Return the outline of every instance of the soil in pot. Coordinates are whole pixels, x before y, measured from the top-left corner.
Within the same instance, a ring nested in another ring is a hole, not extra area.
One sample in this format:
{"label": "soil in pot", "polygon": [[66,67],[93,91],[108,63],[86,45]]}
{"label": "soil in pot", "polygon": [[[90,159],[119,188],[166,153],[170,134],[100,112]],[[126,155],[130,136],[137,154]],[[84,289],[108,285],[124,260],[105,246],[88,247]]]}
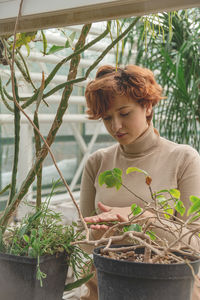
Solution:
{"label": "soil in pot", "polygon": [[[98,286],[99,300],[162,300],[190,300],[193,287],[194,279],[190,267],[184,263],[174,263],[173,261],[169,263],[158,263],[154,264],[141,262],[143,258],[144,249],[137,249],[136,251],[137,261],[130,261],[136,259],[129,257],[129,260],[125,259],[119,259],[119,254],[117,254],[118,257],[114,259],[109,257],[103,256],[100,253],[102,247],[94,249],[94,263],[97,270]],[[190,263],[195,273],[197,275],[200,263],[200,259],[195,261],[191,261]]]}
{"label": "soil in pot", "polygon": [[63,294],[68,267],[66,257],[66,255],[60,255],[59,257],[53,256],[45,256],[40,258],[40,267],[41,271],[48,275],[42,281],[43,287],[40,286],[40,281],[36,278],[37,268],[37,259],[26,257],[17,256],[6,254],[0,253],[0,299],[5,300],[19,299],[20,300],[61,300]]}

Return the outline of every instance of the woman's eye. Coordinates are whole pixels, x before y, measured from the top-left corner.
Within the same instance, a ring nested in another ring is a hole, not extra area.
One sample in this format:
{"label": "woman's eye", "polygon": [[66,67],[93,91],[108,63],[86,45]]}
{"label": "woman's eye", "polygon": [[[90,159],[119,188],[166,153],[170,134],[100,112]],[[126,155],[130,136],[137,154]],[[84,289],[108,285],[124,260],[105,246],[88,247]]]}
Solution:
{"label": "woman's eye", "polygon": [[111,120],[111,117],[109,116],[105,117],[102,118],[104,119],[102,120],[107,121]]}
{"label": "woman's eye", "polygon": [[129,112],[125,113],[121,113],[121,116],[124,117],[129,115]]}

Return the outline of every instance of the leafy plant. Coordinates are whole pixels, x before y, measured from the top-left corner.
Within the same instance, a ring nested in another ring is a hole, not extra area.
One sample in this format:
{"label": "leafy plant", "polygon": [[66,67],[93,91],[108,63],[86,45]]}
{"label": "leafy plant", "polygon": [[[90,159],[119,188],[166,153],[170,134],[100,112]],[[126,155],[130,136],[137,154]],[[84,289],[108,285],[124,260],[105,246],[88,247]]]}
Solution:
{"label": "leafy plant", "polygon": [[129,42],[129,54],[125,63],[129,63],[132,53],[133,48],[135,52],[135,63],[148,68],[155,72],[156,78],[159,83],[164,89],[164,94],[168,98],[161,102],[158,108],[155,112],[155,124],[163,136],[178,143],[184,143],[189,144],[199,150],[200,149],[199,126],[199,105],[200,101],[199,84],[200,64],[199,53],[199,38],[200,28],[199,24],[200,16],[200,12],[199,8],[177,11],[171,14],[165,13],[160,13],[157,15],[150,15],[139,21],[136,28],[126,37],[125,44]]}
{"label": "leafy plant", "polygon": [[[40,256],[66,254],[66,259],[73,270],[76,277],[82,277],[79,281],[80,283],[85,280],[88,276],[91,277],[90,269],[91,259],[79,246],[70,244],[75,241],[84,239],[80,232],[76,230],[76,223],[69,225],[62,225],[62,215],[50,209],[49,206],[50,200],[56,187],[56,182],[53,186],[51,193],[44,203],[43,203],[35,210],[33,206],[32,208],[34,212],[25,216],[20,223],[15,226],[8,227],[5,236],[1,238],[0,251],[6,253],[19,256],[26,256],[34,258],[37,258],[38,262],[37,269],[37,277],[42,286],[42,279],[47,276],[40,269]],[[77,282],[75,284],[77,287]]]}
{"label": "leafy plant", "polygon": [[73,42],[75,38],[76,34],[76,32],[72,32],[69,36],[65,34],[67,40],[66,41],[65,45],[63,46],[59,46],[55,45],[51,46],[51,47],[46,53],[45,51],[44,49],[44,54],[47,55],[53,54],[64,49],[71,47],[72,50],[74,50],[74,47]]}
{"label": "leafy plant", "polygon": [[[133,172],[143,173],[145,181],[148,187],[152,201],[147,201],[138,196],[128,188],[128,191],[138,198],[142,202],[142,206],[134,202],[131,206],[131,212],[127,222],[119,222],[108,229],[102,237],[102,238],[95,242],[96,246],[103,243],[108,245],[102,250],[103,254],[121,250],[118,248],[110,247],[111,244],[122,240],[128,236],[132,241],[134,245],[129,247],[128,250],[143,246],[145,247],[144,261],[155,263],[161,261],[167,257],[169,261],[181,262],[185,260],[178,254],[182,254],[189,259],[192,257],[198,259],[200,258],[200,251],[193,246],[192,239],[194,238],[198,240],[200,239],[200,232],[198,220],[200,219],[200,198],[194,196],[190,196],[191,206],[186,210],[184,204],[180,199],[180,191],[176,189],[162,190],[155,192],[152,191],[151,185],[152,179],[146,171],[135,167],[131,167],[126,170],[127,175]],[[100,186],[104,184],[109,188],[115,187],[118,191],[121,186],[126,187],[122,181],[122,169],[115,168],[112,170],[108,170],[100,174],[99,179]],[[173,237],[172,240],[167,242],[164,237],[161,236],[156,233],[158,229],[163,229]],[[122,231],[120,235],[112,235],[117,229]],[[144,214],[147,212],[152,214]],[[89,244],[93,244],[92,240]],[[79,242],[84,244],[84,241]]]}

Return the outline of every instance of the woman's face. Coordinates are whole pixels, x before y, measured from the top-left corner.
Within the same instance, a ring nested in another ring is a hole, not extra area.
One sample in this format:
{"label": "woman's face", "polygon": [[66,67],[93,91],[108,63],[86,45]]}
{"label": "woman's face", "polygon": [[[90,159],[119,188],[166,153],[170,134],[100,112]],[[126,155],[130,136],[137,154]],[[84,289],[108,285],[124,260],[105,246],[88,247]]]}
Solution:
{"label": "woman's face", "polygon": [[115,139],[122,145],[127,145],[134,142],[135,140],[145,132],[148,127],[148,123],[145,117],[150,115],[152,110],[152,106],[147,107],[143,107],[139,104],[130,99],[125,96],[117,96],[113,101],[111,107],[102,118],[105,126],[110,135]]}

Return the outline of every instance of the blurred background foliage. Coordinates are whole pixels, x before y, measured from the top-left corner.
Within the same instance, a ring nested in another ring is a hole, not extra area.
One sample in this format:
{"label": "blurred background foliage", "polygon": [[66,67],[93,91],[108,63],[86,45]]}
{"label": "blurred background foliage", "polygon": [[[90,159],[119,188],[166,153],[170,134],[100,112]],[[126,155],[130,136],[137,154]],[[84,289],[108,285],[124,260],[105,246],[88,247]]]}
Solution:
{"label": "blurred background foliage", "polygon": [[[161,134],[167,138],[178,143],[188,143],[200,151],[200,128],[199,124],[200,118],[200,8],[195,8],[182,11],[146,16],[141,18],[140,20],[124,40],[124,45],[129,44],[129,55],[124,57],[123,52],[120,52],[119,63],[128,64],[134,63],[151,69],[154,73],[158,82],[164,89],[164,95],[168,98],[161,102],[154,115],[154,124]],[[132,61],[133,50],[135,53],[135,62]],[[131,21],[128,19],[124,19],[124,24]]]}

